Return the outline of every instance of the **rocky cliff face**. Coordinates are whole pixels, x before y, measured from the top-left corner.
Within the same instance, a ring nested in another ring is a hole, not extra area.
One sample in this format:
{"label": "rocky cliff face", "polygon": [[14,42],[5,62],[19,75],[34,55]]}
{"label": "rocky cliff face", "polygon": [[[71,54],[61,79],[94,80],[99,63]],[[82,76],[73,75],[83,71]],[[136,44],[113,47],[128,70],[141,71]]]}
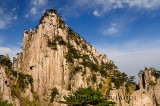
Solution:
{"label": "rocky cliff face", "polygon": [[136,100],[132,100],[131,103],[131,104],[136,105],[140,104],[138,105],[154,106],[160,105],[160,101],[159,103],[160,99],[160,77],[159,79],[160,72],[153,68],[149,68],[149,70],[146,66],[144,71],[140,71],[139,76],[139,80],[140,90],[136,91],[132,94],[132,96],[136,96],[137,99]]}
{"label": "rocky cliff face", "polygon": [[5,67],[4,67],[0,65],[0,91],[1,89],[0,94],[1,98],[4,98],[2,99],[7,100],[11,103],[13,103],[11,95],[11,91],[9,85],[10,87],[8,79],[5,72],[6,71]]}
{"label": "rocky cliff face", "polygon": [[[29,31],[25,30],[23,40],[23,47],[17,58],[14,58],[13,64],[14,70],[27,74],[32,75],[33,79],[34,91],[41,97],[46,97],[50,96],[50,90],[55,87],[58,89],[61,94],[67,94],[70,90],[74,90],[80,87],[86,87],[91,86],[94,88],[98,88],[99,83],[105,84],[108,78],[103,77],[103,74],[98,71],[102,65],[108,64],[112,64],[112,62],[106,59],[106,58],[103,54],[99,54],[94,48],[94,47],[90,45],[81,37],[77,34],[70,28],[68,26],[64,25],[64,21],[60,18],[54,10],[47,10],[41,20],[39,25],[34,29]],[[96,80],[95,82],[92,80]]]}
{"label": "rocky cliff face", "polygon": [[[107,59],[105,55],[99,53],[95,50],[93,46],[89,45],[79,34],[75,33],[72,29],[68,27],[60,17],[55,10],[51,9],[46,11],[40,21],[39,25],[34,29],[29,31],[25,30],[23,36],[23,44],[22,51],[18,55],[18,56],[13,58],[13,70],[12,68],[8,56],[4,57],[2,56],[1,60],[3,60],[0,65],[0,83],[1,90],[0,95],[4,100],[7,100],[14,105],[18,106],[21,105],[41,105],[39,106],[49,105],[51,96],[50,94],[52,88],[57,88],[59,93],[62,95],[66,95],[80,87],[86,87],[91,86],[92,88],[99,89],[104,95],[112,97],[112,99],[108,99],[117,103],[116,106],[139,106],[143,105],[150,106],[154,106],[160,104],[160,81],[157,72],[154,72],[146,67],[144,71],[139,72],[139,80],[140,90],[136,90],[136,85],[133,81],[134,77],[128,78],[128,76],[124,73],[119,72],[113,62]],[[55,102],[52,105],[58,106],[63,104]]]}

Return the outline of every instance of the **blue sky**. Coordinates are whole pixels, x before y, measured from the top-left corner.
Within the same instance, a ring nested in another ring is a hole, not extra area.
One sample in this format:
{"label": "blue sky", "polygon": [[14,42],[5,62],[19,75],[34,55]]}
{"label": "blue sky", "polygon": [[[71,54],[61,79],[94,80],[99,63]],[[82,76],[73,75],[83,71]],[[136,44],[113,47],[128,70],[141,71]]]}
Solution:
{"label": "blue sky", "polygon": [[160,14],[160,0],[0,0],[0,54],[4,54],[8,53],[12,57],[16,55],[20,50],[21,52],[23,33],[25,29],[35,28],[38,24],[41,17],[46,9],[50,9],[52,8],[57,10],[59,14],[61,14],[67,25],[73,29],[74,31],[78,33],[94,46],[97,50],[101,53],[107,54],[108,59],[113,60],[118,67],[120,71],[125,72],[130,75],[134,75],[137,77],[139,70],[144,68],[145,64],[149,67],[153,66],[158,69],[160,69]]}

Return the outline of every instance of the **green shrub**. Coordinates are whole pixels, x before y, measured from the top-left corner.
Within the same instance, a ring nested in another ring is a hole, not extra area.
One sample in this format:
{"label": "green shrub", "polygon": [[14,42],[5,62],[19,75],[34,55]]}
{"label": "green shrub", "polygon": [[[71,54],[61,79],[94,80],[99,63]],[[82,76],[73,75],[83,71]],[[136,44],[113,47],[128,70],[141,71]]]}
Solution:
{"label": "green shrub", "polygon": [[58,20],[59,24],[59,28],[63,29],[65,24],[64,20],[62,20],[59,16]]}
{"label": "green shrub", "polygon": [[96,76],[96,74],[92,74],[92,81],[95,83],[97,79]]}
{"label": "green shrub", "polygon": [[71,83],[69,83],[67,88],[70,92],[71,90]]}
{"label": "green shrub", "polygon": [[86,70],[84,70],[82,74],[83,77],[86,73]]}
{"label": "green shrub", "polygon": [[81,57],[82,60],[85,61],[89,61],[90,59],[89,60],[89,55],[87,55],[83,54]]}
{"label": "green shrub", "polygon": [[116,67],[115,65],[111,63],[107,63],[106,62],[105,67],[107,70],[117,69],[117,65]]}
{"label": "green shrub", "polygon": [[130,90],[129,87],[129,84],[127,83],[125,84],[126,90],[127,94]]}
{"label": "green shrub", "polygon": [[8,103],[8,101],[7,100],[3,101],[0,97],[0,106],[12,106],[12,104]]}
{"label": "green shrub", "polygon": [[159,78],[160,76],[160,71],[155,69],[156,68],[151,67],[148,69],[152,71],[152,73],[151,74],[157,78]]}
{"label": "green shrub", "polygon": [[149,81],[149,85],[154,86],[157,84],[157,83],[153,81]]}
{"label": "green shrub", "polygon": [[48,47],[50,47],[52,49],[57,50],[57,45],[56,40],[50,41],[49,39],[47,45],[48,43]]}
{"label": "green shrub", "polygon": [[90,63],[90,67],[92,71],[93,69],[95,72],[100,71],[98,69],[98,65],[94,64],[95,63]]}
{"label": "green shrub", "polygon": [[10,69],[12,68],[12,63],[9,58],[8,60],[4,55],[0,55],[0,64],[6,66]]}
{"label": "green shrub", "polygon": [[100,90],[102,87],[102,83],[100,83],[99,86]]}
{"label": "green shrub", "polygon": [[103,69],[102,70],[101,68],[100,73],[102,77],[106,77],[107,75],[107,71]]}
{"label": "green shrub", "polygon": [[100,91],[92,89],[93,88],[89,87],[87,88],[80,88],[76,90],[76,91],[69,95],[64,97],[65,101],[60,101],[60,103],[62,103],[75,106],[87,106],[91,105],[96,106],[109,106],[109,104],[115,104],[114,102],[108,101],[107,100],[103,98],[103,96]]}
{"label": "green shrub", "polygon": [[57,93],[58,95],[59,93],[56,87],[52,89],[51,92],[51,97],[50,101],[53,102],[55,97],[56,97]]}
{"label": "green shrub", "polygon": [[74,73],[78,72],[78,71],[82,70],[82,67],[81,66],[78,66],[74,67]]}
{"label": "green shrub", "polygon": [[88,45],[84,44],[82,46],[83,49],[87,50],[87,46]]}
{"label": "green shrub", "polygon": [[60,42],[58,44],[62,45],[66,45],[66,42],[62,39],[58,41]]}
{"label": "green shrub", "polygon": [[65,54],[65,58],[66,58],[68,62],[72,62],[73,64],[74,60],[75,59],[79,59],[80,57],[80,52],[79,51],[75,49],[73,45],[68,44],[67,48],[68,46],[68,51],[66,55]]}
{"label": "green shrub", "polygon": [[33,90],[33,80],[32,76],[27,74],[28,75],[26,75],[22,73],[17,74],[19,75],[17,83],[18,83],[18,86],[23,92],[25,88],[30,84],[32,88],[31,90]]}

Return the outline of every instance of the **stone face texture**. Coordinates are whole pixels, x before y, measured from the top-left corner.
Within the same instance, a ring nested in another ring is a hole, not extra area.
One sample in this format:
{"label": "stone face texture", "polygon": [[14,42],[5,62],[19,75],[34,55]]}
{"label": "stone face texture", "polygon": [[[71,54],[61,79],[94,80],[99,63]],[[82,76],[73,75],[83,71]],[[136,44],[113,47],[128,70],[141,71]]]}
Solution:
{"label": "stone face texture", "polygon": [[152,96],[147,90],[143,89],[136,91],[132,94],[133,95],[130,97],[134,98],[132,100],[131,98],[130,105],[137,106],[156,106],[156,105]]}
{"label": "stone face texture", "polygon": [[2,100],[7,100],[11,103],[14,103],[12,102],[11,91],[9,86],[9,82],[5,72],[5,67],[2,67],[0,64],[0,97],[4,99]]}
{"label": "stone face texture", "polygon": [[[90,85],[94,88],[97,88],[99,84],[108,81],[104,78],[97,72],[97,80],[94,84],[91,79],[92,75],[92,70],[86,67],[86,74],[82,76],[83,70],[84,72],[84,67],[80,63],[84,60],[80,59],[74,59],[74,64],[68,63],[65,57],[68,51],[67,46],[57,44],[57,50],[50,49],[47,44],[48,40],[54,40],[57,35],[61,36],[65,42],[69,43],[74,46],[76,50],[80,51],[81,54],[85,54],[89,55],[90,60],[94,63],[98,63],[100,65],[108,62],[112,63],[112,61],[107,60],[104,56],[96,51],[93,46],[91,46],[84,41],[80,36],[79,40],[80,44],[77,44],[74,39],[68,39],[68,32],[69,28],[66,25],[61,28],[58,26],[60,25],[59,18],[56,13],[51,12],[47,12],[48,15],[44,17],[40,24],[34,29],[29,31],[25,30],[23,37],[23,46],[22,50],[18,55],[18,57],[13,59],[13,66],[14,70],[27,74],[32,75],[34,82],[34,90],[40,97],[42,99],[47,97],[49,100],[51,89],[55,87],[58,89],[60,94],[65,95],[69,93],[68,86],[70,85],[72,90],[75,90],[80,87],[86,87]],[[153,87],[147,83],[152,80],[155,81],[157,80],[151,75],[151,71],[145,70],[143,77],[142,78],[142,74],[139,74],[140,90],[133,92],[132,97],[136,96],[136,100],[132,99],[130,100],[129,104],[122,98],[124,94],[125,88],[119,90],[115,89],[111,90],[110,95],[113,96],[118,97],[118,99],[113,101],[117,102],[117,106],[155,106],[156,104],[160,104],[160,89],[159,78],[157,84]],[[73,75],[70,80],[70,73],[72,69],[73,71],[73,66],[78,66],[82,66],[82,70]],[[28,96],[32,101],[32,94],[27,89],[24,95]],[[82,49],[82,44],[86,44],[88,50]],[[9,95],[9,90],[5,91],[1,91]],[[5,79],[1,80],[2,86]],[[11,101],[8,95],[6,99]],[[61,104],[55,103],[53,103],[57,106]],[[7,87],[3,86],[1,87]],[[0,76],[2,79],[1,75]],[[145,84],[145,89],[144,87]]]}
{"label": "stone face texture", "polygon": [[[86,68],[86,75],[82,76],[82,73],[84,69],[83,65],[82,67],[83,67],[82,71],[78,72],[73,76],[71,80],[69,79],[70,73],[70,72],[73,67],[70,63],[68,63],[65,57],[66,53],[68,52],[68,48],[66,46],[57,44],[57,50],[54,50],[50,48],[47,44],[48,40],[54,40],[55,36],[59,35],[60,36],[62,37],[64,41],[68,42],[67,38],[68,34],[68,27],[66,26],[62,29],[57,26],[59,26],[58,17],[55,13],[48,13],[49,15],[45,17],[42,21],[42,23],[38,25],[38,27],[33,30],[30,30],[28,33],[25,29],[24,33],[23,42],[23,47],[17,58],[14,58],[14,70],[25,73],[25,74],[29,74],[33,76],[34,84],[34,91],[38,93],[42,98],[44,94],[45,95],[49,95],[50,93],[50,89],[57,87],[60,93],[65,94],[69,92],[67,89],[69,83],[71,83],[71,86],[73,90],[75,90],[80,87],[86,87],[90,85],[94,86],[96,89],[97,85],[101,82],[102,77],[97,77],[98,83],[94,84],[90,81],[91,77],[91,70],[88,68]],[[87,54],[89,55],[91,60],[95,63],[94,58],[96,58],[98,62],[98,64],[101,64],[102,60],[105,64],[108,60],[102,56],[91,46],[87,44],[87,50],[82,49],[81,45],[76,44],[75,40],[70,40],[70,42],[75,48],[81,52],[81,54]],[[79,64],[82,60],[75,59],[74,66],[80,65]],[[83,42],[84,44],[84,41],[80,38]]]}

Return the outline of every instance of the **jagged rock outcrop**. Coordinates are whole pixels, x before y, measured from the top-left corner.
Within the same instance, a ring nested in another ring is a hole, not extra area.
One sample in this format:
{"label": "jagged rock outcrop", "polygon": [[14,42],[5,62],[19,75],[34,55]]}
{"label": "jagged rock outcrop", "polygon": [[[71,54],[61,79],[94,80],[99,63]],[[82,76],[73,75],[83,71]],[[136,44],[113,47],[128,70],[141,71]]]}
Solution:
{"label": "jagged rock outcrop", "polygon": [[4,67],[0,65],[0,97],[4,99],[4,100],[8,100],[10,103],[14,103],[13,102],[11,94],[11,91],[9,86],[10,86],[8,79],[6,75],[5,70],[6,70],[5,67]]}
{"label": "jagged rock outcrop", "polygon": [[[64,24],[64,21],[60,19],[60,18],[54,10],[47,10],[41,20],[39,25],[34,29],[29,31],[25,30],[23,37],[23,46],[22,50],[18,55],[18,57],[13,59],[13,68],[19,72],[26,74],[32,75],[33,79],[34,90],[41,98],[45,98],[50,96],[50,90],[55,87],[58,89],[61,94],[67,94],[71,89],[75,90],[80,87],[88,87],[89,85],[95,88],[97,88],[100,83],[104,83],[108,80],[104,77],[103,78],[96,68],[95,71],[89,67],[85,66],[89,64],[92,67],[99,68],[97,67],[112,61],[107,60],[105,56],[99,53],[81,37],[77,34],[73,32],[74,31]],[[94,73],[96,74],[96,82],[93,82],[92,79]]]}
{"label": "jagged rock outcrop", "polygon": [[132,96],[136,96],[136,100],[132,100],[131,103],[131,104],[135,105],[139,105],[154,106],[160,105],[160,101],[159,103],[160,99],[160,77],[159,79],[160,72],[156,70],[153,68],[148,69],[146,66],[144,71],[140,71],[139,76],[139,82],[140,90],[136,91],[132,94]]}
{"label": "jagged rock outcrop", "polygon": [[[34,29],[29,31],[25,30],[23,36],[23,44],[22,51],[18,53],[18,57],[13,57],[13,70],[9,61],[9,67],[7,68],[0,66],[0,83],[1,91],[0,93],[3,99],[8,101],[14,105],[18,106],[21,105],[31,104],[43,106],[50,105],[48,104],[57,106],[62,105],[55,101],[52,103],[50,102],[51,96],[51,92],[53,88],[57,88],[62,100],[64,100],[63,96],[68,94],[80,87],[86,87],[91,86],[92,88],[99,89],[105,96],[109,96],[112,98],[108,100],[115,101],[117,106],[155,106],[160,104],[160,82],[159,75],[157,78],[157,73],[152,70],[145,67],[145,71],[141,71],[139,74],[139,80],[140,90],[136,90],[136,83],[133,82],[134,77],[129,78],[125,73],[121,73],[117,68],[112,61],[108,60],[105,55],[99,53],[89,44],[80,36],[67,26],[57,13],[55,10],[51,9],[46,11],[40,21],[39,25]],[[4,57],[9,60],[9,56]]]}

